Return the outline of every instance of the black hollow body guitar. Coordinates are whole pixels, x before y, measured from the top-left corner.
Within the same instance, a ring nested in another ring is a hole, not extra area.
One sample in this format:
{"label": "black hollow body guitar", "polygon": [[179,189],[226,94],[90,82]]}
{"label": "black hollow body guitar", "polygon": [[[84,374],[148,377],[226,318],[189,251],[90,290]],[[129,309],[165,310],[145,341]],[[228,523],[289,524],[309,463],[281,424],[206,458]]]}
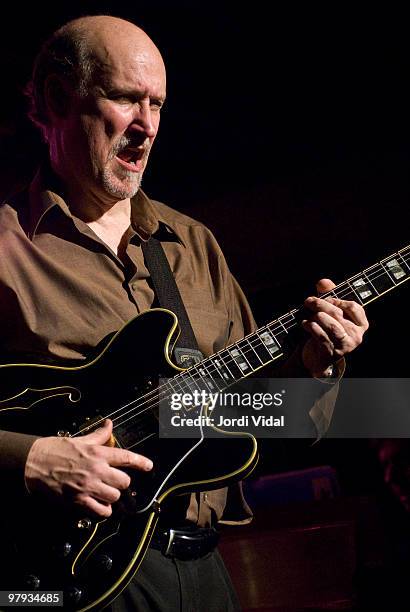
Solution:
{"label": "black hollow body guitar", "polygon": [[[100,519],[59,505],[38,495],[22,494],[9,503],[3,489],[0,532],[3,556],[0,590],[64,591],[64,609],[72,611],[100,610],[110,603],[127,585],[140,566],[162,509],[172,496],[222,487],[247,476],[258,462],[257,440],[246,432],[234,434],[218,430],[210,440],[202,427],[195,439],[164,439],[159,436],[158,406],[174,393],[202,389],[212,392],[222,391],[282,356],[286,337],[300,319],[300,309],[294,309],[239,341],[185,370],[174,365],[171,358],[172,348],[178,336],[178,324],[174,313],[163,309],[153,309],[134,318],[115,334],[101,353],[91,361],[74,367],[20,363],[0,365],[0,429],[44,436],[76,436],[88,433],[105,417],[113,419],[115,444],[154,459],[154,469],[149,473],[133,471],[131,486],[113,506],[113,513],[109,519]],[[340,284],[328,294],[366,305],[410,278],[410,245]],[[158,385],[159,375],[168,380]]]}

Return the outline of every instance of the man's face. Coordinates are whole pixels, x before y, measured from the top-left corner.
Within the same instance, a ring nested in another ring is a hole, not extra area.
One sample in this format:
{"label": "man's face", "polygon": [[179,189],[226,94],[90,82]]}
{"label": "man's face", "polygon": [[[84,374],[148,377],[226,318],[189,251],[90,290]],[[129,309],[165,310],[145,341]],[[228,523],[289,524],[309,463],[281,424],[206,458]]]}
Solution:
{"label": "man's face", "polygon": [[165,98],[165,70],[159,53],[149,45],[123,41],[120,45],[107,45],[100,51],[101,60],[95,69],[87,95],[84,99],[73,93],[73,103],[61,134],[60,141],[64,159],[68,172],[62,178],[68,181],[81,181],[81,192],[91,192],[95,195],[113,200],[122,200],[134,196],[139,188],[150,150],[159,128],[160,110]]}

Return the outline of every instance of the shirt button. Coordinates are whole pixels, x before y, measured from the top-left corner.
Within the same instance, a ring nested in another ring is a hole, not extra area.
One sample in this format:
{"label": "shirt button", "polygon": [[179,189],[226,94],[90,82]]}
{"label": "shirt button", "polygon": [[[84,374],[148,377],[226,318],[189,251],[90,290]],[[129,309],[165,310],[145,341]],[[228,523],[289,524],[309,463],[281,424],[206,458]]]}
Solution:
{"label": "shirt button", "polygon": [[208,499],[208,494],[206,493],[205,492],[203,498],[206,503]]}

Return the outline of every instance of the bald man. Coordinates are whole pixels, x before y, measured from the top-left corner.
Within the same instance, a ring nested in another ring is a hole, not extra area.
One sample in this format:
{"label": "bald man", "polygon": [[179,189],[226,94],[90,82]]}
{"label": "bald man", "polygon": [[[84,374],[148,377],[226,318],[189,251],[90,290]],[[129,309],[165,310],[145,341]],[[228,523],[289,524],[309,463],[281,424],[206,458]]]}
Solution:
{"label": "bald man", "polygon": [[[155,297],[140,245],[154,236],[160,241],[175,277],[201,350],[207,356],[255,330],[255,323],[244,295],[231,275],[216,240],[205,226],[147,197],[139,187],[159,127],[160,113],[166,94],[165,66],[157,47],[141,29],[124,20],[106,16],[80,18],[65,25],[46,42],[36,61],[30,86],[31,118],[40,129],[49,149],[49,161],[41,167],[29,189],[0,207],[0,317],[7,323],[0,336],[4,356],[22,362],[29,355],[37,362],[67,363],[86,359],[102,340],[140,312],[151,308]],[[54,496],[103,518],[111,516],[113,505],[130,483],[130,476],[122,469],[151,470],[156,457],[145,457],[125,449],[108,447],[113,427],[108,419],[99,430],[79,438],[43,437],[4,432],[0,436],[0,465],[4,474],[25,485],[31,494]],[[134,580],[112,605],[112,610],[234,610],[240,608],[219,555],[206,542],[210,526],[218,520],[239,523],[251,520],[251,514],[239,487],[193,495],[186,500],[174,527],[186,526],[205,542],[199,559],[166,555],[162,544],[150,548]],[[303,324],[311,336],[300,352],[300,369],[316,377],[337,376],[340,359],[359,344],[368,325],[362,308],[351,302],[312,297],[305,301],[313,316]],[[333,287],[332,282],[323,280],[319,287],[322,292]]]}

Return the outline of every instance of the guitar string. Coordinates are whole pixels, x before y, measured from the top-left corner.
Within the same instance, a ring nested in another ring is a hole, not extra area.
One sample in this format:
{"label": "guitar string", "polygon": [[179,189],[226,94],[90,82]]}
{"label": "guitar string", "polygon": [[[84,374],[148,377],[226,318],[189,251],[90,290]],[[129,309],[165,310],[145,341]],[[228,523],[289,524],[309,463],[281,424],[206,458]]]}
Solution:
{"label": "guitar string", "polygon": [[[224,349],[215,355],[220,356],[221,356],[221,361],[225,361],[226,358],[230,359],[230,361],[231,365],[236,364],[235,360],[231,357],[230,358],[229,350],[225,349]],[[369,280],[373,280],[373,281],[377,278],[381,276],[386,276],[387,272],[388,271],[384,270],[383,274],[372,274],[371,277],[368,273],[364,276],[367,276]],[[339,285],[339,286],[334,288],[334,289],[324,294],[324,298],[327,295],[331,295],[337,288],[342,286],[347,283],[348,285],[348,281],[344,281],[344,282]],[[175,376],[172,380],[174,380],[178,378],[178,377],[182,377],[187,376],[190,372],[191,371],[187,370]],[[250,349],[244,351],[241,347],[241,351],[245,354],[251,354],[253,350],[253,345],[249,342],[247,343],[250,345]],[[349,289],[347,293],[343,294],[343,293],[339,294],[338,298],[339,297],[345,297],[351,293],[352,291],[356,293],[354,289],[349,287]],[[138,414],[133,414],[123,421],[120,423],[122,424],[130,420],[136,416],[137,416],[141,413],[136,413]],[[212,357],[208,358],[199,364],[201,366],[205,365],[205,361],[213,360],[212,359],[216,356],[210,356]],[[220,376],[220,371],[216,369],[218,368],[213,367],[213,371],[212,374],[216,373]],[[296,322],[289,325],[288,326],[289,329],[296,326],[298,322]],[[261,361],[261,365],[267,365],[270,361],[271,363],[272,359],[270,359],[265,363]],[[233,376],[231,381],[228,381],[232,384],[238,380],[234,378]],[[222,352],[226,352],[229,354],[222,358],[221,353],[224,353]],[[152,405],[145,407],[144,411],[152,407]],[[259,346],[264,346],[262,347],[266,348],[264,344],[259,342]],[[260,334],[264,328],[260,328],[258,331]],[[130,411],[126,413],[121,416],[125,416],[131,412],[133,411]],[[363,276],[363,274],[361,275],[356,275],[354,278],[358,277]],[[195,381],[196,380],[202,380],[197,378],[193,380]],[[243,338],[242,340],[237,343],[238,344],[244,340]],[[271,325],[276,322],[273,322],[267,326]],[[375,267],[381,264],[376,264],[374,267]],[[141,404],[141,405],[137,407],[140,407],[145,404]],[[250,366],[252,371],[253,370],[252,366]],[[396,285],[392,285],[393,288]],[[256,343],[254,346],[258,346]],[[212,363],[208,364],[212,366]],[[143,399],[143,397],[142,397],[138,399]],[[158,405],[157,403],[153,405]],[[226,383],[224,386],[225,386],[226,389]],[[407,260],[405,260],[406,262],[407,264]],[[285,327],[285,331],[287,331]],[[117,419],[121,417],[117,417]],[[243,378],[243,373],[242,376]]]}
{"label": "guitar string", "polygon": [[[137,413],[134,412],[134,410],[130,410],[120,415],[113,420],[117,421],[121,416],[125,416],[131,412],[132,414],[126,419],[117,425],[122,424],[139,415],[143,412],[150,409],[154,406],[158,406],[157,398],[159,394],[158,392],[161,391],[164,393],[168,390],[163,387],[167,387],[171,386],[169,381],[166,385],[162,385],[151,392],[134,400],[125,406],[121,407],[109,415],[107,415],[104,419],[117,413],[122,411],[127,408],[136,404],[137,404],[135,410],[143,406],[149,401],[149,396],[151,395],[151,399],[155,399],[154,403],[147,406],[141,411]],[[184,377],[189,377],[192,369],[196,369],[194,365],[193,368],[180,373],[171,379],[173,381],[179,378]],[[324,298],[330,295],[345,284],[349,284],[348,280],[343,282],[336,287],[323,295]],[[221,352],[209,357],[198,365],[204,366],[207,365],[203,362],[210,361],[216,357],[222,352],[227,351],[229,356],[228,346],[227,349],[223,349]],[[378,274],[366,275],[364,276],[368,276],[369,280],[374,280],[378,277],[388,275],[387,271],[384,268],[383,274]],[[338,297],[345,297],[351,293],[356,293],[353,288],[348,288],[347,293],[339,293]],[[259,333],[263,333],[263,330],[276,323],[275,321],[258,330]],[[288,330],[296,326],[298,322],[292,323],[288,325]],[[216,372],[220,377],[220,371],[215,368],[214,365],[212,374]],[[351,278],[350,281],[365,274],[358,274]],[[273,359],[269,359],[266,363],[261,362],[262,365],[267,365]],[[263,343],[259,343],[259,346],[266,348]],[[402,260],[403,258],[407,265],[407,258],[402,256]],[[137,403],[141,400],[148,400],[142,403]],[[375,264],[374,268],[382,264],[380,262],[379,264]],[[233,376],[233,381],[229,382],[236,382],[236,380]],[[252,347],[251,350],[245,351],[249,354],[252,349]],[[231,357],[231,363],[234,363],[234,361]],[[254,333],[249,335],[253,337]],[[201,380],[197,378],[192,380]],[[275,331],[279,328],[276,326]],[[212,366],[212,362],[208,365]],[[97,423],[102,422],[103,419]],[[96,426],[94,422],[93,427]],[[252,366],[249,367],[253,370]],[[245,337],[242,341],[246,339]],[[85,430],[83,429],[81,433]],[[280,318],[287,317],[285,316]]]}
{"label": "guitar string", "polygon": [[[129,416],[120,423],[118,425],[122,424],[136,417],[155,406],[158,406],[157,398],[159,394],[158,391],[162,391],[164,395],[168,389],[163,388],[166,387],[162,384],[162,388],[160,387],[155,390],[151,393],[150,392],[151,397],[154,393],[155,397],[155,402],[147,405],[142,411],[136,413],[135,410],[136,409],[140,408],[145,404],[148,402],[146,401],[141,404],[138,404],[138,400],[147,399],[148,395],[142,396],[136,400],[130,403],[127,407],[128,407],[134,404],[137,404],[136,408],[133,410],[130,410],[125,413],[118,416],[115,420],[116,421],[123,416],[127,416],[126,415],[131,413],[131,416]],[[190,375],[190,371],[187,370],[179,374],[171,380],[174,380],[179,377],[183,377],[182,376],[186,377]],[[383,276],[381,275],[377,275],[373,274],[371,277],[371,280],[375,280],[378,276]],[[214,367],[213,367],[213,372],[211,373],[218,373],[220,376],[220,372]],[[334,292],[339,287],[335,287],[334,289],[326,293],[330,294],[329,295]],[[241,351],[248,354],[252,352],[252,345],[249,343],[251,347],[251,350],[245,351]],[[298,324],[295,322],[288,326],[290,330],[290,328],[291,328]],[[347,283],[348,285],[348,281],[344,281],[344,283],[342,283],[338,286],[340,287]],[[269,359],[270,360],[265,363],[261,362],[262,365],[266,365],[271,361],[273,360]],[[126,407],[123,407],[118,409],[115,413],[119,412],[125,408]],[[231,383],[236,382],[236,378],[232,377]],[[351,289],[344,295],[347,295],[353,291],[355,290]],[[221,359],[223,362],[225,358],[229,356],[229,351],[227,351],[228,355],[224,358],[223,359],[221,355]],[[236,363],[235,362],[231,357],[231,364],[232,364]],[[166,386],[173,388],[171,387],[173,386],[168,383]],[[195,381],[196,380],[201,380],[197,378],[196,379],[192,379],[194,383]],[[210,360],[214,357],[212,356],[207,360]],[[200,365],[205,365],[203,361]],[[224,348],[222,352],[226,352]],[[262,331],[262,327],[261,330],[257,330],[260,332]],[[252,366],[250,366],[252,371],[253,370]],[[359,277],[361,276],[359,275],[355,275]],[[220,356],[220,353],[216,354]],[[212,363],[208,364],[212,366]],[[343,298],[343,294],[338,294],[342,295]],[[226,389],[226,385],[225,383],[225,387]],[[385,271],[384,274],[382,275],[385,275]],[[378,265],[377,263],[376,266]],[[369,278],[370,280],[370,275]]]}
{"label": "guitar string", "polygon": [[[231,365],[236,364],[235,360],[230,356],[229,351],[230,347],[226,347],[217,353],[205,359],[201,363],[179,373],[169,381],[144,395],[117,409],[100,420],[85,428],[73,435],[73,437],[82,433],[88,429],[101,423],[106,419],[118,414],[112,421],[115,422],[131,413],[131,416],[117,424],[119,426],[132,419],[153,408],[159,406],[158,397],[160,393],[165,394],[171,386],[172,390],[171,380],[179,382],[179,379],[188,378],[193,370],[200,366],[208,367],[213,365],[211,361],[218,357],[222,353],[226,351],[228,355],[221,359],[223,362],[225,358],[230,359]],[[332,294],[336,294],[336,297],[342,299],[353,293],[357,297],[363,301],[356,293],[360,293],[351,286],[349,281],[363,277],[369,281],[374,281],[378,278],[387,276],[394,283],[388,270],[383,265],[381,261],[365,272],[360,273],[341,283],[329,291],[322,294],[321,298],[332,297]],[[280,328],[281,324],[285,331],[280,332],[284,333],[298,325],[297,320],[287,324],[287,330],[280,320],[293,313],[292,316],[298,312],[301,308],[298,308],[293,311],[266,325],[253,332],[236,343],[247,341],[251,348],[247,350],[240,349],[242,353],[251,354],[255,346],[257,348],[262,347],[266,349],[266,345],[257,337],[266,330],[267,330],[275,336],[275,332]],[[408,258],[404,255],[399,256],[407,265],[410,260],[410,254]],[[251,335],[257,342],[254,346],[246,339]],[[379,271],[382,270],[379,275],[375,269],[371,274],[371,270],[380,266]],[[266,365],[274,360],[270,359],[266,362],[261,362],[261,365]],[[218,373],[220,376],[220,371],[213,366],[213,373]],[[240,380],[233,377],[231,384]],[[368,282],[361,285],[362,289],[369,284]],[[345,285],[347,286],[337,293],[338,289]],[[280,325],[276,325],[273,329],[270,329],[271,326],[277,324],[278,320]],[[134,411],[145,406],[139,413]],[[375,287],[376,297],[380,296]],[[393,256],[384,261],[391,261],[394,256]],[[154,400],[153,403],[146,405],[150,400]],[[249,364],[250,368],[253,372],[254,368]],[[200,377],[192,380],[200,380]],[[142,400],[146,400],[141,403],[138,403]],[[397,286],[394,284],[390,288]],[[169,399],[169,395],[164,399]],[[241,373],[241,379],[244,373]],[[163,401],[163,397],[160,401]],[[126,408],[132,408],[129,410]],[[235,346],[234,344],[230,346]]]}

